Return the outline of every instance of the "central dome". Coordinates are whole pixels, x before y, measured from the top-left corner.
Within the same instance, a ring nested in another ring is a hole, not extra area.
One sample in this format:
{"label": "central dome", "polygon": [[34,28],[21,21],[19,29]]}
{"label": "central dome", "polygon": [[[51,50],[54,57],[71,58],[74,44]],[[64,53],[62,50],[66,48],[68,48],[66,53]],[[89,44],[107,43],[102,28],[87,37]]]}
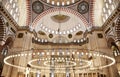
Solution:
{"label": "central dome", "polygon": [[77,2],[81,0],[41,0],[42,2],[55,6],[68,6]]}

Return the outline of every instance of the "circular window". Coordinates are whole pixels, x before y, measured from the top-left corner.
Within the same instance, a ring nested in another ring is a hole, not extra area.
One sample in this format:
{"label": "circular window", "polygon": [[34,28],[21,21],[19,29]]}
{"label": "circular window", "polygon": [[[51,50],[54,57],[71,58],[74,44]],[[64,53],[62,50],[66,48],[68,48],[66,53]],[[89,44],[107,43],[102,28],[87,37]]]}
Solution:
{"label": "circular window", "polygon": [[68,38],[72,38],[72,34],[70,34],[69,33]]}
{"label": "circular window", "polygon": [[49,34],[49,38],[53,38],[53,34]]}

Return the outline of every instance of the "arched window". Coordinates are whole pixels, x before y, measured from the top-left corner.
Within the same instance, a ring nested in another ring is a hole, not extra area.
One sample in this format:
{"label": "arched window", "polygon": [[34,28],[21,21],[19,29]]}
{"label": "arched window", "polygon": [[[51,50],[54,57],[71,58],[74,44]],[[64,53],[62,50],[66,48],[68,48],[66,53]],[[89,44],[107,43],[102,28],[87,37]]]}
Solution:
{"label": "arched window", "polygon": [[15,8],[16,4],[14,2],[13,4],[13,8]]}
{"label": "arched window", "polygon": [[5,8],[9,11],[11,15],[15,20],[17,23],[19,19],[19,12],[18,1],[16,0],[8,0],[5,5]]}
{"label": "arched window", "polygon": [[111,44],[114,56],[119,56],[120,55],[120,51],[117,45],[113,42],[111,42]]}
{"label": "arched window", "polygon": [[111,14],[113,10],[114,10],[116,6],[114,2],[112,1],[114,0],[104,0],[103,9],[103,10],[102,14],[104,19],[103,18],[103,23],[106,21]]}
{"label": "arched window", "polygon": [[12,1],[14,0],[10,0],[10,3],[14,2]]}
{"label": "arched window", "polygon": [[6,56],[8,52],[8,46],[5,46],[2,50],[1,54],[4,56]]}
{"label": "arched window", "polygon": [[13,10],[11,8],[10,14],[13,15]]}

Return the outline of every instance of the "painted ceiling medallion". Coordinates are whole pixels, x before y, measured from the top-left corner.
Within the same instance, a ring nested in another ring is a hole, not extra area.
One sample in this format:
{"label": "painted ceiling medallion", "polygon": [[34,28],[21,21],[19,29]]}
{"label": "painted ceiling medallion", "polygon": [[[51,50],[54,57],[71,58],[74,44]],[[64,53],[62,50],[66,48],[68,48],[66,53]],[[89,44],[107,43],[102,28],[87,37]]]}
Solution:
{"label": "painted ceiling medallion", "polygon": [[67,6],[71,5],[80,1],[81,0],[41,0],[41,2],[54,6]]}
{"label": "painted ceiling medallion", "polygon": [[82,14],[84,14],[88,12],[89,10],[89,6],[88,2],[84,1],[82,1],[82,2],[78,4],[78,12]]}
{"label": "painted ceiling medallion", "polygon": [[70,18],[70,17],[66,15],[58,14],[59,15],[55,15],[51,17],[52,20],[59,23],[67,22]]}
{"label": "painted ceiling medallion", "polygon": [[44,6],[43,8],[43,4],[39,1],[35,1],[35,3],[34,1],[32,5],[32,9],[35,13],[40,14],[42,11],[43,13]]}

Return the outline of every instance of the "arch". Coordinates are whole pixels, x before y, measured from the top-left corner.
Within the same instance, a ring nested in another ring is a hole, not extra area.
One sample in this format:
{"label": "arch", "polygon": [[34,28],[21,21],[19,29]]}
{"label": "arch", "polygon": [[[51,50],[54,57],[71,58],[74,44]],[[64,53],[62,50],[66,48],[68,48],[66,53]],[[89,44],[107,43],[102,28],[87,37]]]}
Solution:
{"label": "arch", "polygon": [[11,36],[7,37],[7,38],[4,45],[7,46],[9,46],[10,49],[13,45],[13,37],[9,37]]}
{"label": "arch", "polygon": [[115,29],[116,31],[116,41],[120,41],[120,15],[119,15],[117,20],[116,23]]}
{"label": "arch", "polygon": [[107,40],[107,44],[110,49],[113,45],[113,44],[116,45],[117,48],[118,46],[116,43],[116,38],[113,36],[108,36]]}
{"label": "arch", "polygon": [[9,45],[12,41],[12,38],[10,37],[8,38],[7,39],[5,43],[5,45]]}
{"label": "arch", "polygon": [[118,56],[120,54],[120,50],[115,41],[113,38],[109,38],[107,42],[109,48],[113,51],[113,55],[116,56]]}
{"label": "arch", "polygon": [[88,21],[84,18],[86,17],[84,17],[79,13],[71,9],[62,7],[63,8],[52,8],[47,10],[43,12],[35,18],[32,24],[33,27],[36,26],[36,25],[42,17],[52,12],[59,11],[63,11],[68,12],[74,14],[74,15],[79,17],[83,22],[85,25],[86,26],[88,26]]}
{"label": "arch", "polygon": [[[4,45],[0,47],[0,49],[1,53],[0,51],[2,59],[0,62],[1,65],[2,63],[1,69],[0,67],[0,71],[4,70],[3,69],[4,63],[3,61],[4,59],[8,54],[9,50],[12,46],[13,42],[13,40],[10,36],[9,39],[8,37]],[[1,74],[2,72],[0,72],[0,76]]]}
{"label": "arch", "polygon": [[0,25],[4,25],[5,23],[5,22],[2,15],[0,13]]}
{"label": "arch", "polygon": [[2,15],[0,13],[0,45],[3,45],[4,43],[5,31],[5,25],[4,27],[5,22]]}
{"label": "arch", "polygon": [[116,43],[115,42],[115,38],[114,40],[112,37],[109,37],[107,41],[107,44],[110,49],[112,46],[112,42]]}

